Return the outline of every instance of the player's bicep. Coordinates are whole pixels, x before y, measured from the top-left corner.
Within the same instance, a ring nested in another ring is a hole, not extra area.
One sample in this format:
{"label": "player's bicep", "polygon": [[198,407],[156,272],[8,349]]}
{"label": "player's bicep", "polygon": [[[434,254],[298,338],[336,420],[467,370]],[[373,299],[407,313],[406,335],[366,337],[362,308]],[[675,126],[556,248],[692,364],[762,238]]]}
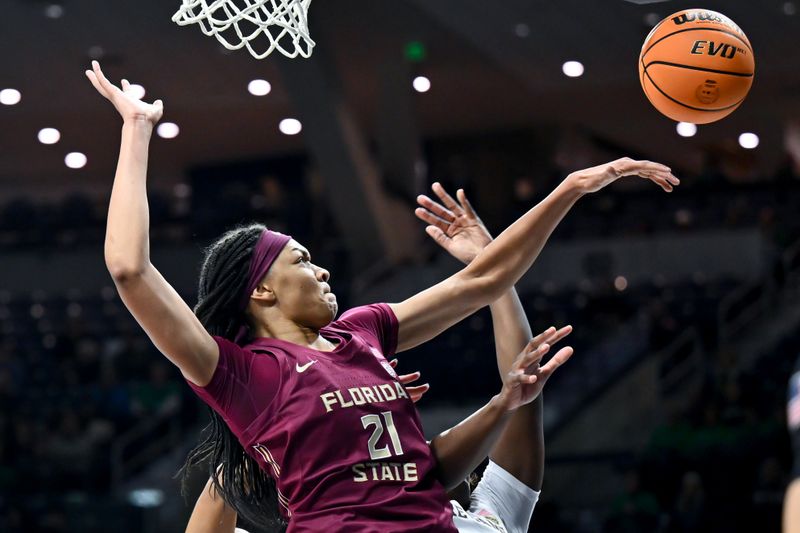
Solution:
{"label": "player's bicep", "polygon": [[155,345],[165,356],[179,368],[184,376],[196,385],[204,386],[211,380],[219,357],[218,345],[202,325],[189,307],[153,265],[149,265],[141,274],[129,279],[115,282],[122,300]]}
{"label": "player's bicep", "polygon": [[398,352],[410,349],[433,338],[443,331],[476,311],[480,305],[482,292],[488,289],[483,287],[486,282],[479,278],[471,278],[464,276],[463,271],[399,303],[389,304],[398,321]]}

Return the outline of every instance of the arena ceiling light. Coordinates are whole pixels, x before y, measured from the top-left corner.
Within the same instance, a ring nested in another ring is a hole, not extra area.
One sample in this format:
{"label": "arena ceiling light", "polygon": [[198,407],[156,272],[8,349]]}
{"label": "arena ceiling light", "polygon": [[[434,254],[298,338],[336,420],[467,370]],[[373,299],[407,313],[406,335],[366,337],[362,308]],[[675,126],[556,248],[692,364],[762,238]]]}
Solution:
{"label": "arena ceiling light", "polygon": [[80,152],[71,152],[66,155],[64,160],[67,167],[73,169],[79,169],[84,167],[87,163],[87,159],[86,155]]}
{"label": "arena ceiling light", "polygon": [[682,137],[690,137],[694,136],[697,132],[697,127],[695,124],[687,122],[679,122],[676,127],[677,133]]}
{"label": "arena ceiling light", "polygon": [[11,88],[7,88],[0,91],[0,104],[7,105],[14,105],[20,102],[21,98],[21,94],[18,90]]}
{"label": "arena ceiling light", "polygon": [[424,93],[430,90],[431,86],[431,82],[428,77],[422,76],[417,76],[412,83],[413,87],[417,92]]}
{"label": "arena ceiling light", "polygon": [[61,18],[64,14],[64,10],[63,6],[59,4],[54,3],[46,6],[44,10],[44,15],[48,18],[52,19],[56,19]]}
{"label": "arena ceiling light", "polygon": [[753,149],[758,146],[760,141],[758,136],[756,134],[749,132],[745,132],[740,135],[738,140],[741,147],[747,149]]}
{"label": "arena ceiling light", "polygon": [[164,122],[159,124],[156,131],[158,135],[162,138],[167,139],[172,139],[178,136],[180,130],[178,125],[172,122]]}
{"label": "arena ceiling light", "polygon": [[129,93],[136,98],[140,100],[143,99],[146,93],[145,89],[142,85],[136,84],[130,84],[129,89]]}
{"label": "arena ceiling light", "polygon": [[288,135],[295,135],[301,132],[302,128],[302,124],[299,120],[292,118],[287,118],[280,121],[279,125],[279,129],[283,134]]}
{"label": "arena ceiling light", "polygon": [[584,68],[583,64],[578,61],[572,60],[565,62],[562,66],[562,71],[566,76],[574,78],[579,77],[584,74]]}
{"label": "arena ceiling light", "polygon": [[38,133],[38,139],[42,144],[49,145],[55,144],[59,141],[61,136],[59,130],[52,128],[49,127],[41,129]]}
{"label": "arena ceiling light", "polygon": [[271,92],[271,85],[268,81],[261,79],[256,79],[248,82],[248,92],[255,96],[265,96]]}

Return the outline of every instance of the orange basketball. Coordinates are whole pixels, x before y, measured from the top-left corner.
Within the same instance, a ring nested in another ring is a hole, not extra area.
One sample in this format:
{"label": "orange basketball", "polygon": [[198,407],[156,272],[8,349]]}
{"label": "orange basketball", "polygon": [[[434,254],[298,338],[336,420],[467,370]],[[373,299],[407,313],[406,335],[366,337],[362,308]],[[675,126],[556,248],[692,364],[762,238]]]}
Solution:
{"label": "orange basketball", "polygon": [[743,102],[753,82],[755,61],[751,45],[745,34],[732,20],[717,12],[701,9],[687,9],[673,14],[656,25],[644,41],[639,60],[639,71],[641,84],[648,99],[662,113],[673,120],[698,124],[714,122],[730,114]]}

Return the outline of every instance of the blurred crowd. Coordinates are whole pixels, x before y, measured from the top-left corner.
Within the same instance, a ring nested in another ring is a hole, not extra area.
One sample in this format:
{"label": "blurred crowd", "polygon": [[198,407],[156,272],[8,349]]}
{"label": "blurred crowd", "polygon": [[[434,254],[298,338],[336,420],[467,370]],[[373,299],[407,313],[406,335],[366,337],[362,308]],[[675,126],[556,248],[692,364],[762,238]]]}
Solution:
{"label": "blurred crowd", "polygon": [[[698,277],[669,285],[658,279],[631,287],[616,287],[613,279],[576,280],[574,286],[553,288],[544,284],[521,295],[535,331],[564,322],[579,325],[571,343],[583,355],[551,383],[547,399],[564,415],[626,368],[626,364],[643,353],[664,348],[690,324],[703,332],[705,375],[702,391],[681,412],[672,412],[632,460],[619,466],[625,477],[625,490],[610,502],[602,518],[603,532],[776,531],[790,459],[782,412],[785,387],[800,337],[793,335],[755,369],[743,370],[736,347],[720,345],[714,335],[719,302],[738,284],[736,280]],[[195,427],[200,408],[178,372],[160,356],[123,307],[112,286],[99,286],[95,292],[0,291],[0,531],[68,531],[68,519],[48,512],[67,497],[91,499],[112,489],[113,443],[142,425],[158,418],[177,419],[183,428]],[[670,196],[638,187],[590,198],[565,220],[553,238],[646,235],[714,228],[759,228],[773,248],[774,259],[800,236],[800,181],[789,164],[776,177],[753,183],[732,183],[712,167],[684,181],[684,186]],[[154,188],[149,195],[154,243],[205,243],[227,226],[254,219],[291,233],[312,249],[339,250],[330,213],[325,209],[319,184],[297,178],[306,162],[301,158],[283,163],[284,172],[270,175],[247,172],[218,183],[209,171],[167,191]],[[503,228],[551,189],[562,170],[555,166],[539,174],[507,154],[434,145],[430,173],[450,188],[464,187],[491,230]],[[102,246],[105,199],[78,192],[51,205],[23,195],[0,203],[0,252]],[[490,316],[483,311],[419,350],[414,360],[433,387],[425,401],[428,405],[474,403],[496,392],[497,383],[484,377],[495,374]],[[615,364],[591,355],[599,340],[621,338]],[[347,269],[346,258],[331,252],[324,259],[333,271]],[[508,190],[501,194],[489,178],[487,167],[500,172]],[[542,533],[550,527],[534,514],[533,529]],[[442,353],[459,353],[459,365],[437,356]],[[573,525],[553,519],[554,530],[569,531]],[[345,309],[350,295],[336,287]]]}

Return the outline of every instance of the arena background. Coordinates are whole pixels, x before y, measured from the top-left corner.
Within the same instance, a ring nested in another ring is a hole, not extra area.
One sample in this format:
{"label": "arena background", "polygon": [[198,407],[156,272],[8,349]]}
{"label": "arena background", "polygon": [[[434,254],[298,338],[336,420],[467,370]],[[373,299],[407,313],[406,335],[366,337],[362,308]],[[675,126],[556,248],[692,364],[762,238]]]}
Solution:
{"label": "arena background", "polygon": [[[173,477],[207,417],[205,409],[148,341],[117,298],[102,258],[105,212],[118,151],[120,119],[82,74],[98,58],[111,79],[127,78],[166,103],[164,120],[179,125],[179,136],[152,142],[149,179],[153,261],[192,304],[200,254],[213,237],[241,221],[258,220],[296,236],[329,271],[342,307],[406,297],[458,268],[427,237],[413,214],[414,198],[434,181],[465,189],[490,229],[498,232],[546,194],[569,171],[627,155],[666,162],[684,182],[672,195],[632,179],[581,201],[557,230],[538,262],[518,287],[534,328],[572,323],[576,354],[545,390],[547,461],[544,490],[530,527],[533,532],[777,531],[791,460],[784,420],[785,388],[800,342],[800,54],[800,3],[773,0],[697,2],[404,0],[318,0],[311,5],[310,24],[317,45],[311,60],[253,59],[243,51],[229,53],[194,27],[180,28],[170,21],[177,1],[2,0],[0,88],[21,91],[21,101],[0,111],[0,532],[181,532],[204,479],[200,474],[187,503]],[[745,30],[756,52],[756,80],[748,100],[732,116],[685,138],[644,99],[635,64],[642,41],[657,20],[688,6],[723,11]],[[499,390],[488,312],[482,312],[401,359],[401,371],[421,370],[433,387],[419,406],[429,435],[452,424]],[[282,118],[299,119],[303,132],[289,136],[277,129]],[[47,146],[36,139],[45,126],[60,130],[60,142]],[[272,90],[262,97],[247,93],[251,79],[268,80]],[[582,77],[565,77],[561,64],[572,59],[585,65]],[[748,150],[737,143],[741,132],[757,133],[761,144]],[[67,169],[66,154],[85,153],[87,165]],[[415,92],[411,81],[422,75],[431,82],[428,92]]]}

